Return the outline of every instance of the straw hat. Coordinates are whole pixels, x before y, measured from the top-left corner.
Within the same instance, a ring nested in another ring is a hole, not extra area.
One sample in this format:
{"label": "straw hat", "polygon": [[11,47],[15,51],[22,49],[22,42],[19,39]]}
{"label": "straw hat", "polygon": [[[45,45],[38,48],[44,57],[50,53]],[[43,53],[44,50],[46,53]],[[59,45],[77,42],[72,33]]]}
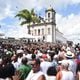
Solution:
{"label": "straw hat", "polygon": [[68,52],[63,55],[68,58],[73,58],[74,57],[74,53],[70,52],[72,51],[66,51]]}

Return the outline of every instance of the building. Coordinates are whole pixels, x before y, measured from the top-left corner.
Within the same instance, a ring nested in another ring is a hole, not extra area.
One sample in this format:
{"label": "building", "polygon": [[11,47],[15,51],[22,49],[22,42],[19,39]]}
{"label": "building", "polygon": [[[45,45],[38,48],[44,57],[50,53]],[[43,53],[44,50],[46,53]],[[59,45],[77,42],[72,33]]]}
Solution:
{"label": "building", "polygon": [[67,39],[64,37],[63,33],[61,33],[57,28],[56,30],[56,43],[67,43]]}
{"label": "building", "polygon": [[38,23],[37,25],[37,23],[30,25],[30,34],[34,36],[35,36],[36,40],[36,41],[40,41],[51,42],[55,43],[59,41],[61,41],[61,42],[65,40],[63,39],[67,40],[63,37],[63,34],[56,29],[56,22],[55,17],[56,13],[54,9],[50,7],[50,8],[45,11],[45,18],[41,18],[41,23]]}

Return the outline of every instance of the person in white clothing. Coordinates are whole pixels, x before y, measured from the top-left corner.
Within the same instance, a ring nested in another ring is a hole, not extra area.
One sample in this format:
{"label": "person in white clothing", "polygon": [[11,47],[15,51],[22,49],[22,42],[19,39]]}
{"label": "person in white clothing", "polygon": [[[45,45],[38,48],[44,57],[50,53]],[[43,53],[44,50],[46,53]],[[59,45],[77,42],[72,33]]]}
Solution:
{"label": "person in white clothing", "polygon": [[42,62],[41,62],[40,66],[43,73],[46,74],[47,74],[47,71],[50,66],[52,66],[52,63],[48,61],[44,61]]}
{"label": "person in white clothing", "polygon": [[41,72],[40,67],[40,60],[38,59],[36,59],[32,61],[32,69],[27,78],[25,79],[28,80],[46,80],[45,76],[43,72]]}
{"label": "person in white clothing", "polygon": [[57,71],[55,66],[52,66],[48,68],[46,78],[48,80],[56,80],[56,77]]}
{"label": "person in white clothing", "polygon": [[75,60],[75,56],[74,53],[70,52],[72,51],[66,51],[68,52],[64,55],[66,59],[69,64],[69,70],[73,72],[75,78],[76,78],[76,74],[77,64]]}
{"label": "person in white clothing", "polygon": [[65,60],[63,60],[61,64],[62,68],[62,70],[58,72],[56,76],[56,80],[74,80],[74,76],[73,72],[68,70],[69,65],[67,61]]}
{"label": "person in white clothing", "polygon": [[15,69],[17,70],[19,68],[20,64],[18,63],[18,59],[17,55],[13,55],[11,59],[12,61],[12,63]]}

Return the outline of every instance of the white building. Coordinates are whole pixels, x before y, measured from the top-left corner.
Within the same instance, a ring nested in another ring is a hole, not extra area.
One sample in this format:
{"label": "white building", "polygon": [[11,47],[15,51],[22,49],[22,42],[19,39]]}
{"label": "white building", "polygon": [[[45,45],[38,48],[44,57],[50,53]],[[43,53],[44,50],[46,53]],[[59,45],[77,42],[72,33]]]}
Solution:
{"label": "white building", "polygon": [[67,41],[68,40],[64,37],[63,33],[61,33],[57,28],[56,30],[56,41],[57,43],[61,42],[62,43],[66,43]]}
{"label": "white building", "polygon": [[45,19],[42,19],[41,23],[37,24],[37,23],[30,25],[30,34],[34,36],[35,36],[37,42],[39,39],[40,41],[51,42],[56,43],[58,41],[62,42],[67,40],[63,37],[63,34],[56,29],[56,24],[55,15],[56,13],[54,9],[52,8],[50,8],[46,10],[45,13]]}

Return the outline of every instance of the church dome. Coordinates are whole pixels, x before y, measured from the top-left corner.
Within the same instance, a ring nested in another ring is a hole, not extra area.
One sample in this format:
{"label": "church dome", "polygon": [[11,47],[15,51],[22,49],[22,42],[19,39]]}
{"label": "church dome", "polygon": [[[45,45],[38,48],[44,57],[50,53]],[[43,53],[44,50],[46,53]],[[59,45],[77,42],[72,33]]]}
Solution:
{"label": "church dome", "polygon": [[46,12],[51,11],[55,12],[55,11],[51,6],[51,4],[46,10]]}

